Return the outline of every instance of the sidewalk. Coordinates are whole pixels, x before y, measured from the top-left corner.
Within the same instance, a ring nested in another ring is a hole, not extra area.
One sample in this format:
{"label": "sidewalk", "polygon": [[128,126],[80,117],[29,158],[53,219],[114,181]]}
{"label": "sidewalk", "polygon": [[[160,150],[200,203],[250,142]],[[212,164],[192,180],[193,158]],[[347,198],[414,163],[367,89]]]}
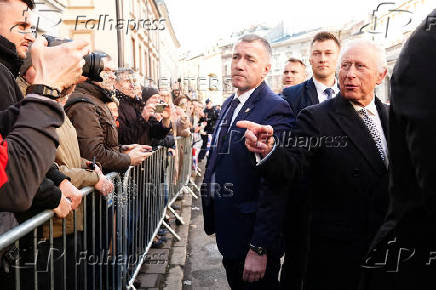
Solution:
{"label": "sidewalk", "polygon": [[201,205],[201,200],[193,200],[191,223],[188,248],[188,256],[185,268],[184,282],[183,289],[186,290],[218,289],[223,290],[230,289],[227,283],[225,271],[222,265],[222,257],[218,250],[216,245],[215,236],[208,236],[204,233],[203,226],[203,217]]}
{"label": "sidewalk", "polygon": [[[203,216],[202,212],[201,197],[197,200],[193,199],[192,206],[192,212],[190,230],[189,232],[188,255],[185,267],[183,290],[221,289],[225,290],[229,288],[227,283],[225,271],[222,265],[222,257],[216,245],[215,236],[207,236],[203,229]],[[201,184],[203,177],[195,179],[197,185]],[[205,161],[199,165],[204,174]]]}
{"label": "sidewalk", "polygon": [[[225,271],[222,265],[222,258],[216,246],[215,236],[208,236],[204,233],[203,226],[203,218],[201,204],[201,197],[197,201],[189,194],[185,194],[182,201],[175,202],[175,205],[180,206],[181,210],[176,210],[183,218],[185,225],[176,226],[173,215],[169,213],[171,226],[181,238],[179,242],[169,233],[165,236],[169,239],[161,249],[150,249],[147,259],[142,267],[135,284],[137,290],[138,289],[190,290],[216,289],[225,290],[229,289],[226,278]],[[202,177],[195,180],[197,185],[202,182]],[[204,171],[204,164],[201,164],[202,173]]]}
{"label": "sidewalk", "polygon": [[175,211],[181,216],[186,225],[175,225],[175,217],[170,213],[168,213],[170,217],[170,225],[182,239],[178,243],[175,238],[169,233],[166,234],[168,241],[164,243],[163,247],[158,249],[150,249],[146,259],[136,279],[135,284],[136,289],[140,290],[149,289],[182,289],[183,269],[186,259],[186,251],[188,240],[189,225],[191,217],[191,212],[192,196],[186,194],[182,201],[177,201],[173,204],[182,208]]}

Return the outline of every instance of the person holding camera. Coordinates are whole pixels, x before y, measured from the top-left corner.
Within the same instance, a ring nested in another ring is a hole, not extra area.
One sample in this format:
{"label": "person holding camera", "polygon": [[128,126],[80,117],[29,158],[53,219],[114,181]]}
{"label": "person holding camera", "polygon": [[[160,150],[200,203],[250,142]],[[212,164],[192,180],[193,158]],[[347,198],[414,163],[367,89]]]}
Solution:
{"label": "person holding camera", "polygon": [[[61,107],[51,100],[56,98],[61,90],[79,81],[84,63],[83,56],[87,54],[89,50],[87,43],[83,41],[73,42],[55,49],[45,48],[46,42],[43,38],[36,42],[34,32],[30,28],[30,9],[34,8],[33,1],[10,0],[0,2],[0,12],[2,16],[0,20],[0,87],[3,93],[0,99],[0,110],[6,110],[1,112],[0,124],[1,142],[1,188],[0,211],[17,212],[23,212],[33,207],[52,208],[56,208],[55,213],[61,217],[66,216],[71,209],[71,204],[55,185],[65,180],[63,174],[55,173],[56,180],[49,180],[43,176],[48,172],[57,172],[53,166],[54,154],[58,141],[55,128],[60,126],[64,119]],[[24,100],[15,80],[22,62],[30,46],[34,42],[32,57],[35,64],[34,69],[34,82],[28,91],[28,98]],[[1,213],[1,234],[16,223],[11,214]],[[22,172],[27,172],[25,177]]]}
{"label": "person holding camera", "polygon": [[[19,71],[25,58],[31,64],[32,57],[28,51],[30,46],[35,40],[36,32],[31,29],[30,16],[34,5],[32,1],[2,1],[0,8],[2,15],[4,15],[0,21],[0,88],[8,93],[0,99],[0,110],[5,110],[10,106],[18,103],[23,99],[23,95],[16,82]],[[32,205],[25,213],[21,213],[15,216],[19,221],[23,221],[30,216],[44,209],[54,209],[56,215],[62,218],[66,216],[71,209],[79,203],[81,198],[79,192],[70,182],[68,177],[61,172],[55,164],[51,164],[50,168],[43,170],[46,174],[35,195],[30,201]],[[56,87],[45,87],[40,85],[37,78],[42,72],[36,73],[34,68],[32,71],[32,78],[36,78],[36,82],[30,88],[30,93],[49,94],[56,96],[62,88]],[[8,135],[8,130],[2,130],[4,135]],[[10,118],[10,124],[12,124],[14,118]],[[41,40],[46,46],[46,40]],[[12,225],[14,220],[10,219]],[[79,62],[84,62],[81,58]],[[57,81],[55,79],[48,81]],[[73,202],[72,205],[69,200]]]}
{"label": "person holding camera", "polygon": [[[60,91],[80,81],[84,62],[83,58],[89,51],[88,43],[84,41],[76,41],[54,48],[46,48],[47,42],[43,39],[35,40],[28,21],[29,11],[34,5],[32,1],[9,0],[11,1],[0,1],[0,12],[2,16],[0,20],[0,85],[2,93],[0,103],[3,110],[0,115],[0,235],[14,226],[16,222],[12,213],[17,213],[27,211],[37,205],[46,208],[55,208],[55,213],[60,217],[65,217],[71,210],[72,204],[53,183],[57,182],[44,177],[47,171],[52,170],[56,148],[59,143],[55,130],[62,125],[64,118],[63,109],[54,101],[59,95]],[[34,81],[27,91],[27,96],[24,100],[14,79],[31,43],[33,43],[31,56],[34,64]],[[0,280],[4,288],[13,286],[10,282],[13,277],[2,267],[0,271]],[[1,252],[0,254],[3,266],[8,264]]]}
{"label": "person holding camera", "polygon": [[[171,126],[169,118],[169,114],[163,112],[168,111],[169,107],[166,103],[162,102],[158,99],[152,99],[151,96],[158,93],[156,89],[148,88],[144,89],[148,94],[143,95],[139,84],[135,76],[135,72],[130,69],[119,69],[116,73],[116,81],[115,86],[118,98],[120,102],[119,111],[119,129],[118,131],[120,144],[133,144],[152,145],[152,139],[162,139],[166,137],[170,130]],[[162,120],[157,120],[154,116],[161,117],[162,114]]]}

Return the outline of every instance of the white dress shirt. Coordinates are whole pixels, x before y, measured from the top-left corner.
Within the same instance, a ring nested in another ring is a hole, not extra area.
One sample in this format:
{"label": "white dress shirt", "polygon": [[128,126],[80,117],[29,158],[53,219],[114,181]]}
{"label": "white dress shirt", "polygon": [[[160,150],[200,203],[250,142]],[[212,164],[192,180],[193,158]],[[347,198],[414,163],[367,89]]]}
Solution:
{"label": "white dress shirt", "polygon": [[239,99],[240,103],[239,104],[234,111],[234,113],[232,117],[232,120],[229,127],[231,127],[234,121],[247,100],[248,100],[256,88],[253,88],[239,96],[238,95],[236,91],[234,98],[232,99]]}
{"label": "white dress shirt", "polygon": [[[385,155],[387,164],[388,164],[388,157],[387,142],[383,129],[381,122],[381,120],[376,107],[374,97],[371,102],[366,106],[364,107],[368,113],[368,114],[371,119],[375,124],[378,131],[381,139],[382,147],[384,154]],[[353,103],[352,102],[353,107],[356,111],[357,112],[362,109],[362,107]],[[361,118],[362,118],[360,114],[358,114]]]}
{"label": "white dress shirt", "polygon": [[[316,89],[317,91],[319,103],[321,103],[326,100],[327,100],[327,94],[324,92],[326,88],[329,88],[329,87],[318,81],[313,76],[313,81]],[[333,89],[334,93],[332,96],[332,98],[336,97],[340,90],[337,84],[339,83],[337,81],[335,77],[335,82],[333,86],[331,87],[330,88]]]}
{"label": "white dress shirt", "polygon": [[[239,99],[240,102],[238,106],[235,108],[230,125],[229,126],[229,130],[232,125],[234,121],[238,115],[240,110],[241,110],[245,103],[249,98],[256,88],[254,88],[238,96],[237,92],[236,92],[234,97],[233,97],[232,101],[235,99]],[[222,119],[218,125],[218,128],[215,137],[214,141],[216,141],[212,144],[218,144],[215,142],[219,141],[217,139],[220,133],[221,128],[221,124],[222,122],[226,117],[227,112],[223,115]],[[229,109],[228,107],[227,111]]]}

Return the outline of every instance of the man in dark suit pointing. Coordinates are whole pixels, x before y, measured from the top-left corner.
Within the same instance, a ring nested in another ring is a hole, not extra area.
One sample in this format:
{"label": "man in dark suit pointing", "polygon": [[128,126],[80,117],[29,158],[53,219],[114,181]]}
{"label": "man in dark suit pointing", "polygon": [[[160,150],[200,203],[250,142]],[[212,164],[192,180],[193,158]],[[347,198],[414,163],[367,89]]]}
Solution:
{"label": "man in dark suit pointing", "polygon": [[227,279],[232,289],[278,289],[278,274],[280,267],[280,258],[283,254],[283,241],[281,233],[281,227],[286,197],[283,192],[273,190],[272,186],[262,179],[256,167],[256,162],[260,157],[248,151],[244,144],[244,130],[236,127],[237,120],[248,120],[270,126],[278,133],[290,130],[290,124],[295,121],[287,102],[272,92],[264,81],[271,67],[271,47],[265,39],[255,35],[248,35],[241,38],[234,47],[232,59],[232,84],[238,90],[224,102],[212,139],[212,147],[207,165],[202,189],[204,189],[202,196],[205,232],[210,235],[215,233],[218,247],[223,257],[223,264],[227,273]]}
{"label": "man in dark suit pointing", "polygon": [[248,122],[240,122],[238,126],[248,128],[245,134],[247,149],[267,157],[258,165],[263,177],[272,184],[285,184],[289,189],[289,194],[293,193],[293,185],[299,182],[299,177],[303,174],[308,180],[305,190],[309,216],[306,233],[308,237],[303,237],[307,244],[304,260],[299,270],[302,274],[302,289],[316,290],[321,289],[351,290],[357,288],[363,259],[371,240],[382,222],[387,209],[388,157],[386,146],[387,124],[388,120],[387,108],[374,94],[374,87],[382,82],[387,72],[384,50],[370,41],[352,41],[342,54],[339,75],[341,92],[337,97],[301,111],[297,119],[294,131],[284,143],[266,136],[276,132],[269,127]]}

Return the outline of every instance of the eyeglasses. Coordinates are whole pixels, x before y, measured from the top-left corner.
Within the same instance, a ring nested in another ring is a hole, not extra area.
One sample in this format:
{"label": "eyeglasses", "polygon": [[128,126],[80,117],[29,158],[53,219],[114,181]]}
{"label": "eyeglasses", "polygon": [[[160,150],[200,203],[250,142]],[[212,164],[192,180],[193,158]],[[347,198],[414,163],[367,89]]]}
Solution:
{"label": "eyeglasses", "polygon": [[13,31],[22,34],[32,34],[34,38],[37,38],[37,31],[35,27],[33,26],[29,27],[24,23],[19,23],[10,28],[10,31]]}

